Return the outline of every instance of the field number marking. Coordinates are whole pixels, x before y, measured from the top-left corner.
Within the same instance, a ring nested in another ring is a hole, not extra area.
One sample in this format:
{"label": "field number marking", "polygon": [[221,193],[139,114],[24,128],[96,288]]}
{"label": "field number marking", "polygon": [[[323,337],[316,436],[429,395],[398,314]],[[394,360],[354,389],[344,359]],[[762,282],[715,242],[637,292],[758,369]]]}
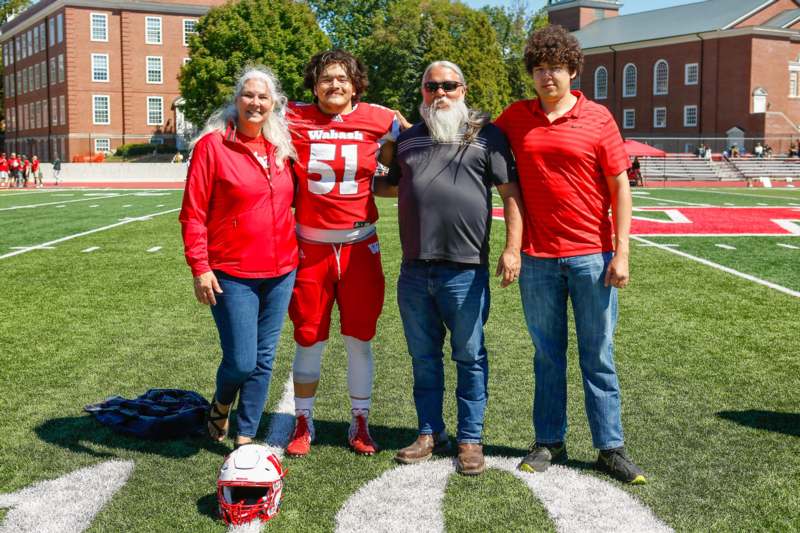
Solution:
{"label": "field number marking", "polygon": [[44,481],[10,494],[0,494],[0,508],[10,509],[0,527],[0,533],[78,533],[88,528],[96,515],[125,484],[134,468],[134,463],[130,461],[108,461],[94,466],[80,469],[56,479]]}

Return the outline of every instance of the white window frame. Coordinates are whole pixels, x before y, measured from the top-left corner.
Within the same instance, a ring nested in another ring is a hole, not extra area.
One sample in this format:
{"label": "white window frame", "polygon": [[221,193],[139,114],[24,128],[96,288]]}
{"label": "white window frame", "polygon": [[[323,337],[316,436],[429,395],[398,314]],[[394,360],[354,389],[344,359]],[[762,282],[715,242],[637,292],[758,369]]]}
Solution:
{"label": "white window frame", "polygon": [[[697,127],[699,121],[699,117],[698,115],[699,111],[697,105],[686,105],[683,109],[683,123],[684,127]],[[694,123],[689,123],[689,112],[694,109]]]}
{"label": "white window frame", "polygon": [[[667,61],[663,59],[658,59],[654,65],[653,70],[653,95],[667,95],[669,91],[669,65]],[[665,74],[664,84],[663,90],[659,90],[659,85],[658,70],[660,65],[664,65],[666,69]]]}
{"label": "white window frame", "polygon": [[[96,125],[111,125],[110,108],[110,95],[100,95],[92,94],[92,123]],[[99,120],[97,115],[98,111],[98,100],[105,99],[106,105],[106,112],[107,116],[106,121]]]}
{"label": "white window frame", "polygon": [[55,30],[55,20],[52,16],[48,20],[48,30],[49,34],[48,39],[49,47],[53,47],[55,44],[56,33]]}
{"label": "white window frame", "polygon": [[49,100],[45,99],[40,102],[40,104],[42,111],[42,119],[43,127],[47,127],[49,123],[49,108],[48,101]]}
{"label": "white window frame", "polygon": [[[662,106],[663,107],[653,107],[653,128],[659,128],[659,129],[667,127],[667,108]],[[660,111],[663,111],[663,123],[659,124],[658,119],[658,115]]]}
{"label": "white window frame", "polygon": [[42,52],[46,49],[46,43],[47,45],[45,31],[46,26],[44,22],[40,22],[42,23],[39,26],[40,30],[39,31],[40,44],[39,47]]}
{"label": "white window frame", "polygon": [[[197,33],[196,28],[199,19],[182,19],[183,43],[184,48],[189,46],[189,41],[188,43],[189,36]],[[194,24],[195,30],[188,32],[186,26],[187,22],[193,22]]]}
{"label": "white window frame", "polygon": [[65,69],[64,54],[59,54],[57,57],[57,66],[58,82],[61,83],[65,81]]}
{"label": "white window frame", "polygon": [[33,86],[34,90],[38,90],[40,88],[41,84],[41,77],[38,64],[36,64],[32,66],[33,78]]}
{"label": "white window frame", "polygon": [[26,35],[27,43],[27,55],[32,57],[33,53],[33,43],[32,30],[28,30],[25,35]]}
{"label": "white window frame", "polygon": [[50,100],[51,110],[51,126],[58,126],[58,102],[57,97],[53,96]]}
{"label": "white window frame", "polygon": [[[790,63],[789,68],[789,98],[800,98],[800,63]],[[792,84],[794,78],[794,88]]]}
{"label": "white window frame", "polygon": [[[635,109],[623,109],[623,129],[635,129],[636,126],[635,121]],[[630,117],[630,122],[628,121]]]}
{"label": "white window frame", "polygon": [[[94,153],[111,153],[111,142],[110,138],[94,138]],[[101,143],[106,145],[105,148],[99,146]]]}
{"label": "white window frame", "polygon": [[[601,65],[596,68],[594,74],[594,100],[604,100],[608,98],[608,69]],[[600,90],[599,77],[601,71],[603,71],[605,75],[605,86],[602,95]]]}
{"label": "white window frame", "polygon": [[[147,126],[160,126],[164,124],[164,116],[163,97],[159,96],[147,96],[146,104]],[[157,101],[160,107],[159,111],[160,117],[160,121],[157,122],[151,119],[151,102],[155,102]]]}
{"label": "white window frame", "polygon": [[38,53],[39,51],[39,27],[38,25],[33,27],[33,51],[34,53]]}
{"label": "white window frame", "polygon": [[182,61],[182,65],[184,65],[188,64],[191,60],[191,58],[189,57],[184,57]]}
{"label": "white window frame", "polygon": [[[629,63],[624,66],[623,71],[622,92],[622,96],[625,98],[636,97],[638,90],[638,69],[635,64]],[[632,67],[633,79],[633,87],[632,91],[628,91],[628,77],[629,67]]]}
{"label": "white window frame", "polygon": [[63,42],[64,33],[63,14],[59,13],[56,18],[57,34],[57,42],[59,43]]}
{"label": "white window frame", "polygon": [[57,81],[56,60],[54,56],[49,59],[49,79],[50,85],[54,85]]}
{"label": "white window frame", "polygon": [[[163,56],[146,56],[146,73],[145,80],[147,84],[163,84]],[[151,60],[158,60],[158,77],[157,81],[154,77],[151,81],[151,72],[155,73],[157,71],[154,69],[151,70],[150,64]]]}
{"label": "white window frame", "polygon": [[[700,76],[699,63],[687,63],[685,66],[685,85],[689,86],[694,85],[698,85]],[[690,79],[690,70],[695,69],[694,80]]]}
{"label": "white window frame", "polygon": [[[91,82],[110,83],[110,77],[109,54],[103,54],[91,53]],[[95,75],[102,72],[101,67],[96,64],[96,62],[102,59],[105,61],[105,79],[100,79]]]}
{"label": "white window frame", "polygon": [[[94,42],[108,42],[109,39],[108,14],[104,13],[90,12],[90,40]],[[95,21],[103,18],[103,36],[95,36],[95,31],[99,29],[95,24]]]}
{"label": "white window frame", "polygon": [[[163,22],[162,17],[148,16],[145,19],[145,43],[152,45],[161,45],[163,42]],[[150,36],[151,29],[149,26],[150,22],[158,21],[158,39],[156,40],[151,39],[151,34]]]}
{"label": "white window frame", "polygon": [[58,99],[59,103],[59,111],[60,121],[59,121],[61,125],[66,125],[66,104],[65,95],[59,95]]}

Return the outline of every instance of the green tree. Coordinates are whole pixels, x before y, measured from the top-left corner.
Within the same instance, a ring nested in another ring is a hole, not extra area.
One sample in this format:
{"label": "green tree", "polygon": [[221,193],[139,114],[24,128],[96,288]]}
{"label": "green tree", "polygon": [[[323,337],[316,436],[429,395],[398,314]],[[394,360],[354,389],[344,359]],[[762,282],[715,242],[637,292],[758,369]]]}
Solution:
{"label": "green tree", "polygon": [[485,12],[472,9],[462,3],[445,0],[397,0],[390,5],[385,18],[376,20],[374,32],[361,46],[370,69],[370,86],[369,99],[400,110],[413,120],[418,118],[418,107],[421,100],[420,87],[421,76],[426,65],[435,60],[447,60],[458,64],[464,72],[469,87],[467,98],[469,105],[495,115],[512,100],[501,49],[489,18]]}
{"label": "green tree", "polygon": [[312,8],[320,25],[330,39],[333,47],[346,50],[358,56],[362,56],[362,47],[366,39],[370,36],[377,21],[385,19],[388,8],[395,0],[306,0]]}
{"label": "green tree", "polygon": [[249,62],[264,64],[272,69],[281,81],[283,89],[290,99],[308,99],[311,95],[303,87],[303,68],[313,54],[330,46],[329,40],[319,27],[309,5],[291,0],[239,0],[211,10],[197,23],[198,34],[192,37],[190,44],[191,61],[184,66],[179,77],[181,93],[185,100],[184,115],[195,124],[200,124],[231,95],[237,74]]}
{"label": "green tree", "polygon": [[[489,18],[495,31],[499,43],[513,100],[532,98],[535,94],[532,81],[525,68],[524,61],[524,53],[525,43],[531,27],[535,27],[536,15],[530,16],[527,4],[524,0],[515,0],[511,6],[501,7],[484,7],[483,10]],[[539,10],[545,14],[546,21],[546,12]]]}
{"label": "green tree", "polygon": [[0,3],[0,24],[7,22],[12,17],[27,8],[31,4],[31,0],[2,0]]}

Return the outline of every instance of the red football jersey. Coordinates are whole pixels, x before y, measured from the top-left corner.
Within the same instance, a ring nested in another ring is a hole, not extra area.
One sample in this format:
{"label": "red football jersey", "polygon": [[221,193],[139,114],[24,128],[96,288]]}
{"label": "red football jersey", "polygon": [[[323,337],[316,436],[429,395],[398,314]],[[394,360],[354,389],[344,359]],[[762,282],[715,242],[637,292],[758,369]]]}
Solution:
{"label": "red football jersey", "polygon": [[293,102],[288,105],[287,117],[289,121],[292,138],[298,157],[293,166],[297,176],[297,188],[295,197],[296,219],[299,224],[320,229],[348,229],[373,223],[379,218],[371,190],[372,178],[377,166],[376,154],[379,147],[378,141],[391,132],[395,115],[390,109],[367,103],[359,103],[352,112],[345,115],[326,115],[316,105]]}

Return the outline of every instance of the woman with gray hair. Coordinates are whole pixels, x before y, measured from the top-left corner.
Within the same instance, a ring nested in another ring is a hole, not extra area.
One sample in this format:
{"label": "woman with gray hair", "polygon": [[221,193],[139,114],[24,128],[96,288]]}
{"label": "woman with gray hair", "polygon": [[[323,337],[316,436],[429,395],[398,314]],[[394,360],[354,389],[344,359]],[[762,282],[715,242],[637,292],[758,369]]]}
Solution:
{"label": "woman with gray hair", "polygon": [[210,305],[219,334],[223,357],[216,374],[216,391],[207,418],[208,433],[214,441],[222,441],[228,434],[230,409],[238,393],[236,447],[253,442],[268,393],[276,349],[293,288],[298,257],[293,210],[294,183],[289,159],[295,156],[283,112],[287,101],[273,72],[263,66],[247,66],[239,77],[231,100],[213,114],[194,143],[180,217],[186,259],[194,277],[194,293],[200,303]]}

